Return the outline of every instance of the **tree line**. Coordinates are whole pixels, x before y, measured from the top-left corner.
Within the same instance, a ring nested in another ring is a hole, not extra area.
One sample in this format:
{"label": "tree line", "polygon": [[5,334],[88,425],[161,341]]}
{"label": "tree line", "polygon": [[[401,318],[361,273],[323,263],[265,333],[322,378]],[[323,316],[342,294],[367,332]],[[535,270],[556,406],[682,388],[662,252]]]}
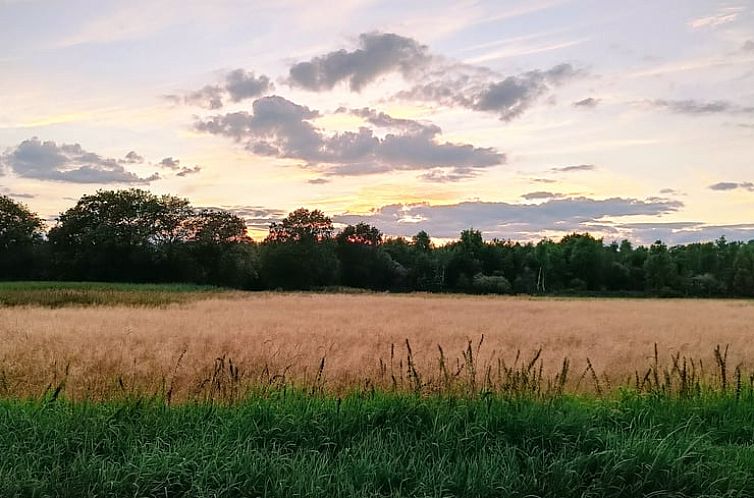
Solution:
{"label": "tree line", "polygon": [[411,238],[386,238],[378,228],[362,222],[336,231],[331,219],[319,210],[298,209],[269,227],[269,234],[260,244],[249,238],[245,221],[233,213],[216,209],[195,209],[187,200],[168,195],[159,196],[141,189],[102,191],[81,197],[76,205],[62,213],[48,231],[38,215],[7,196],[0,196],[0,280],[32,279],[131,282],[186,282],[255,290],[268,289],[301,290],[341,286],[382,291],[460,292],[481,294],[630,295],[754,297],[754,242],[730,242],[725,239],[670,247],[659,241],[649,246],[635,246],[627,240],[608,244],[588,234],[571,234],[558,241],[548,239],[526,243],[503,240],[484,241],[481,232],[472,228],[462,231],[458,240],[437,246],[423,230]]}

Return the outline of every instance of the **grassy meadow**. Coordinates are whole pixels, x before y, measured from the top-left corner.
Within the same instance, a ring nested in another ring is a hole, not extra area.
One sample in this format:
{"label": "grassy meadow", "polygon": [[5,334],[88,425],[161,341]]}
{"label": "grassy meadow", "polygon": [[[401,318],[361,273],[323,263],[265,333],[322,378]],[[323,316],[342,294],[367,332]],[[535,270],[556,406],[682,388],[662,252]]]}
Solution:
{"label": "grassy meadow", "polygon": [[0,496],[183,496],[190,497],[279,496],[754,496],[754,345],[749,339],[754,321],[754,302],[707,300],[554,299],[431,295],[276,293],[242,293],[202,287],[35,283],[0,285]]}
{"label": "grassy meadow", "polygon": [[56,308],[66,306],[114,306],[118,305],[129,306],[161,306],[194,300],[219,293],[223,291],[216,287],[187,284],[147,284],[80,282],[52,282],[39,281],[35,282],[0,282],[0,306],[36,306]]}

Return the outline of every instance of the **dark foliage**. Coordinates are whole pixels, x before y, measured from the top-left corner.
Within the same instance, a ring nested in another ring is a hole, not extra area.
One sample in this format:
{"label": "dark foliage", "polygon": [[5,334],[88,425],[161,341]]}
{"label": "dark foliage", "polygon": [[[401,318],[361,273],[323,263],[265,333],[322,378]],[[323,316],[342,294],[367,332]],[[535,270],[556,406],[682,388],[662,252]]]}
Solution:
{"label": "dark foliage", "polygon": [[481,231],[470,229],[462,231],[458,241],[436,247],[426,232],[421,231],[412,238],[385,238],[378,228],[364,223],[348,226],[336,233],[332,220],[319,210],[298,209],[279,222],[271,225],[268,237],[259,245],[249,238],[244,220],[224,210],[193,209],[187,200],[135,189],[100,192],[82,197],[75,206],[62,213],[45,237],[40,217],[9,198],[0,196],[0,279],[46,279],[136,282],[184,282],[252,289],[313,289],[337,285],[377,290],[404,291],[594,295],[730,297],[754,297],[754,242],[729,242],[725,240],[668,247],[659,240],[648,247],[634,247],[629,241],[608,244],[588,234],[571,234],[557,242],[545,239],[535,244],[496,240],[484,241]]}

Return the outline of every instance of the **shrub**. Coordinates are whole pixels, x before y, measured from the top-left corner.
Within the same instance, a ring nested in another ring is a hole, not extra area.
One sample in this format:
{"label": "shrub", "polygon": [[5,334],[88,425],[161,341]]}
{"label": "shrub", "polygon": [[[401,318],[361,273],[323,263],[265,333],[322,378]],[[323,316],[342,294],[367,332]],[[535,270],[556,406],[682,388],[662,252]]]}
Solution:
{"label": "shrub", "polygon": [[480,274],[475,275],[472,282],[472,289],[475,293],[484,294],[510,294],[512,291],[511,283],[504,276],[493,276]]}

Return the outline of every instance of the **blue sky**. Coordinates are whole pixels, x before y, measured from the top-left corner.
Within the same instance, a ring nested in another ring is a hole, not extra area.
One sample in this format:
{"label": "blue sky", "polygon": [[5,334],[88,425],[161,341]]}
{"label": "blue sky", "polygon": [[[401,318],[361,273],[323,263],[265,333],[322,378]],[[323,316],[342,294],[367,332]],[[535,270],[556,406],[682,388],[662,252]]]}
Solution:
{"label": "blue sky", "polygon": [[586,230],[611,240],[625,238],[645,243],[660,237],[672,243],[718,238],[754,239],[754,7],[753,1],[461,1],[403,2],[358,0],[249,2],[227,1],[78,1],[0,0],[0,193],[13,196],[51,220],[83,194],[102,188],[141,188],[188,197],[195,205],[227,208],[247,217],[254,236],[261,236],[267,223],[300,206],[322,209],[341,224],[364,219],[391,235],[411,235],[422,228],[439,238],[451,238],[469,225],[481,229],[487,238],[535,239]]}

